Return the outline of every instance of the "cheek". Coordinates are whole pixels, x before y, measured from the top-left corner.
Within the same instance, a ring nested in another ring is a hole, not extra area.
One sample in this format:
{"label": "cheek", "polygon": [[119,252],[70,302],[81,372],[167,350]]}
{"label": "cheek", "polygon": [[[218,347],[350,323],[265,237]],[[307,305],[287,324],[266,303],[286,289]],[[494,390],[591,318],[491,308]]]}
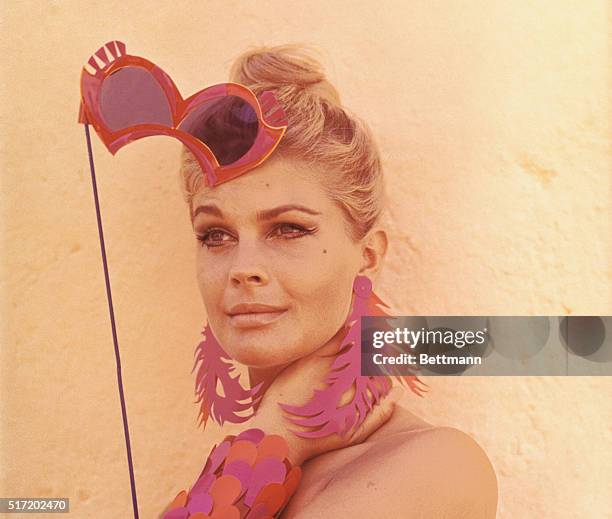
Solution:
{"label": "cheek", "polygon": [[305,349],[312,350],[322,346],[324,342],[332,338],[347,318],[350,307],[354,275],[351,263],[347,261],[332,261],[332,257],[327,263],[322,261],[309,263],[309,267],[301,269],[303,273],[302,277],[286,288],[295,305],[297,325],[308,345]]}
{"label": "cheek", "polygon": [[226,276],[224,271],[219,263],[205,261],[197,254],[197,262],[196,266],[197,280],[198,287],[207,312],[213,313],[217,312],[217,307],[222,298]]}

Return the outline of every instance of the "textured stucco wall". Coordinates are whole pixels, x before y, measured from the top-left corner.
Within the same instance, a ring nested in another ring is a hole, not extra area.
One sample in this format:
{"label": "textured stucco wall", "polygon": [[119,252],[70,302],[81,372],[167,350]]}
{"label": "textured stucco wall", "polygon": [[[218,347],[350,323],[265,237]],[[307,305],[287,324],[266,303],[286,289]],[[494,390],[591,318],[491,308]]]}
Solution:
{"label": "textured stucco wall", "polygon": [[[378,137],[391,189],[390,227],[393,246],[377,292],[405,314],[504,315],[610,314],[611,300],[609,37],[608,3],[602,1],[435,2],[423,1],[348,2],[220,1],[209,2],[63,1],[2,2],[1,112],[2,302],[0,495],[70,496],[74,518],[129,517],[131,503],[108,314],[83,130],[76,122],[80,68],[93,50],[110,39],[123,39],[132,53],[150,58],[169,72],[185,95],[226,78],[231,59],[249,45],[306,41],[322,48],[330,78],[338,86],[345,104],[367,120]],[[195,281],[192,237],[175,178],[179,143],[158,137],[134,143],[112,158],[94,135],[94,146],[142,518],[151,517],[197,476],[212,439],[220,434],[213,427],[204,434],[194,427],[198,407],[193,404],[192,354],[205,318]],[[499,517],[560,518],[604,517],[610,513],[610,493],[604,481],[612,479],[611,378],[499,378],[430,379],[432,390],[424,401],[408,396],[403,404],[432,421],[465,429],[484,446],[496,467],[500,486]]]}

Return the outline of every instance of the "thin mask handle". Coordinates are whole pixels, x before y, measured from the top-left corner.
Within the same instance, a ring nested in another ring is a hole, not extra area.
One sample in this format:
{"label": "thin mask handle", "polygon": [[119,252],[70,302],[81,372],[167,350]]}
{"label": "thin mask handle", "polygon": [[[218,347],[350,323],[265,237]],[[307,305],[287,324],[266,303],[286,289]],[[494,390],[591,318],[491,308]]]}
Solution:
{"label": "thin mask handle", "polygon": [[117,380],[122,413],[123,424],[125,439],[130,480],[134,519],[139,519],[138,505],[131,451],[129,429],[128,425],[127,414],[122,381],[120,356],[116,329],[110,282],[104,240],[95,173],[92,148],[89,129],[89,125],[85,123],[85,130],[91,175],[93,192],[96,211],[99,236],[105,279],[107,297],[109,309],[117,370]]}

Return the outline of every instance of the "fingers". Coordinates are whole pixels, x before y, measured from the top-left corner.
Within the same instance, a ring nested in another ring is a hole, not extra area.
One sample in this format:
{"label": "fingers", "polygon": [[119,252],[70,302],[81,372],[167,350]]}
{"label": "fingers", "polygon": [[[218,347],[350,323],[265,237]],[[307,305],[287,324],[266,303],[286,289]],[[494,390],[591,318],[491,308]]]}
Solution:
{"label": "fingers", "polygon": [[357,444],[364,441],[375,431],[387,422],[393,414],[397,402],[404,393],[403,389],[398,386],[394,386],[389,394],[376,404],[366,417],[364,421],[351,438],[349,444]]}

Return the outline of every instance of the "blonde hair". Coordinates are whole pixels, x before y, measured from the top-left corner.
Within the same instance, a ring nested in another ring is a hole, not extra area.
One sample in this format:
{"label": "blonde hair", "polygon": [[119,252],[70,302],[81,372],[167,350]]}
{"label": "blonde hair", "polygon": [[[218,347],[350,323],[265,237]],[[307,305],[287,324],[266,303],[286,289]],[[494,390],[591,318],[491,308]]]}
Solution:
{"label": "blonde hair", "polygon": [[[284,109],[288,119],[288,128],[272,156],[276,155],[307,163],[322,172],[322,185],[329,197],[339,205],[346,217],[348,234],[356,241],[361,240],[379,220],[383,209],[385,195],[380,155],[367,124],[342,106],[338,92],[328,80],[320,62],[312,55],[317,50],[303,44],[287,44],[270,47],[259,47],[246,51],[235,59],[230,71],[230,81],[242,84],[248,87],[257,95],[266,90],[272,91]],[[180,174],[184,199],[190,206],[193,195],[204,185],[203,174],[193,155],[183,146]]]}

